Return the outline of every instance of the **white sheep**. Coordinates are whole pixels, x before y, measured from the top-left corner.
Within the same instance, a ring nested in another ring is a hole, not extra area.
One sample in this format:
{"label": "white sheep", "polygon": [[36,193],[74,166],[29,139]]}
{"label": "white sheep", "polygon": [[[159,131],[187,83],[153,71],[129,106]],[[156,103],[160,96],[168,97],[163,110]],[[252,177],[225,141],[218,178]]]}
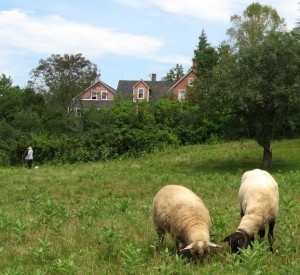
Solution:
{"label": "white sheep", "polygon": [[156,232],[158,233],[161,244],[162,246],[163,244],[165,232],[169,232],[176,244],[177,250],[180,252],[189,251],[197,256],[202,261],[207,251],[208,253],[210,247],[215,248],[220,246],[210,242],[210,236],[209,232],[211,225],[211,221],[209,212],[200,198],[190,190],[182,186],[176,185],[167,185],[158,191],[153,200],[152,211],[153,209],[153,220]]}
{"label": "white sheep", "polygon": [[245,248],[254,241],[254,235],[259,233],[260,238],[264,238],[265,232],[265,228],[269,225],[268,239],[270,246],[270,251],[273,252],[273,232],[278,211],[279,198],[278,185],[272,176],[266,171],[258,169],[253,169],[255,170],[248,171],[243,174],[238,196],[240,205],[241,215],[241,220],[239,225],[237,231],[226,237],[222,242],[228,242],[231,248],[231,251],[235,253],[238,252],[239,248]]}

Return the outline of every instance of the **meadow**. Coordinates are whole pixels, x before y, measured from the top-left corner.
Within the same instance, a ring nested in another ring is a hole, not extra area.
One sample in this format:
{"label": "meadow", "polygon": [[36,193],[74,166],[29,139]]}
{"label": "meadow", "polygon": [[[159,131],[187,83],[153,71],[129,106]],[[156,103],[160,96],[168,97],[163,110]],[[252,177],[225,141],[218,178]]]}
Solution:
{"label": "meadow", "polygon": [[[244,172],[259,167],[263,151],[254,141],[232,142],[208,145],[196,145],[164,150],[137,158],[124,159],[102,162],[67,165],[53,164],[41,165],[37,168],[29,170],[22,166],[6,168],[0,168],[0,274],[300,274],[300,217],[299,212],[300,192],[300,139],[277,141],[273,143],[273,164],[270,172],[278,182],[280,194],[280,210],[274,233],[274,254],[269,252],[267,238],[262,242],[255,241],[252,249],[246,249],[238,256],[230,254],[227,244],[221,243],[222,239],[237,228],[240,218],[237,195],[241,177]],[[154,230],[151,217],[151,207],[152,199],[157,191],[166,184],[179,184],[188,187],[201,197],[209,210],[212,219],[211,240],[215,243],[222,245],[221,249],[212,250],[204,262],[200,263],[187,255],[181,256],[176,254],[172,240],[168,235],[164,247],[159,246],[157,234]]]}

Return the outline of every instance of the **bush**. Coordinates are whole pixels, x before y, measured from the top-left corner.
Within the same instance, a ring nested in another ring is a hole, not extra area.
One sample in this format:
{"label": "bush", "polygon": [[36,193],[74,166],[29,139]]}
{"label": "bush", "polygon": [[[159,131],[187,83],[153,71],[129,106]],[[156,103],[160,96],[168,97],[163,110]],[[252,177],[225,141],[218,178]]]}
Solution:
{"label": "bush", "polygon": [[0,166],[5,167],[5,166],[9,166],[10,164],[10,158],[8,154],[6,152],[0,151]]}

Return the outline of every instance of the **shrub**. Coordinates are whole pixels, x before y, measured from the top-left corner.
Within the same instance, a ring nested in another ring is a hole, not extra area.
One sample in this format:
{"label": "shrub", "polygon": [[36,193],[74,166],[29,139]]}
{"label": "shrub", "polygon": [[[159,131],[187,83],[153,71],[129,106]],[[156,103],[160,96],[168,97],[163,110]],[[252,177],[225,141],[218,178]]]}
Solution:
{"label": "shrub", "polygon": [[0,166],[4,166],[2,167],[9,166],[10,164],[10,158],[8,154],[6,152],[0,151]]}

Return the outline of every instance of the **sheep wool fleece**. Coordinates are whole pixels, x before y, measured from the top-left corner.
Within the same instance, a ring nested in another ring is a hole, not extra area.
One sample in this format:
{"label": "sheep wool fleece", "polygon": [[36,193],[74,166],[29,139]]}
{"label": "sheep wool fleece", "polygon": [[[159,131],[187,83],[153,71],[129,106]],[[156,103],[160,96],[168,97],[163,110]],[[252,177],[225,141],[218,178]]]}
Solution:
{"label": "sheep wool fleece", "polygon": [[187,244],[188,244],[196,240],[210,241],[209,231],[211,223],[209,212],[200,198],[193,192],[187,188],[177,185],[168,185],[159,190],[153,200],[153,220],[156,230],[159,229],[169,232],[174,240],[179,240]]}
{"label": "sheep wool fleece", "polygon": [[[270,221],[275,219],[278,213],[278,207],[279,199],[278,186],[276,182],[272,176],[267,172],[259,169],[255,169],[244,173],[242,177],[241,184],[238,197],[239,197],[240,205],[241,209],[246,217],[241,221],[239,228],[244,230],[251,235],[256,233],[258,229],[266,227]],[[258,223],[260,228],[257,228]]]}

